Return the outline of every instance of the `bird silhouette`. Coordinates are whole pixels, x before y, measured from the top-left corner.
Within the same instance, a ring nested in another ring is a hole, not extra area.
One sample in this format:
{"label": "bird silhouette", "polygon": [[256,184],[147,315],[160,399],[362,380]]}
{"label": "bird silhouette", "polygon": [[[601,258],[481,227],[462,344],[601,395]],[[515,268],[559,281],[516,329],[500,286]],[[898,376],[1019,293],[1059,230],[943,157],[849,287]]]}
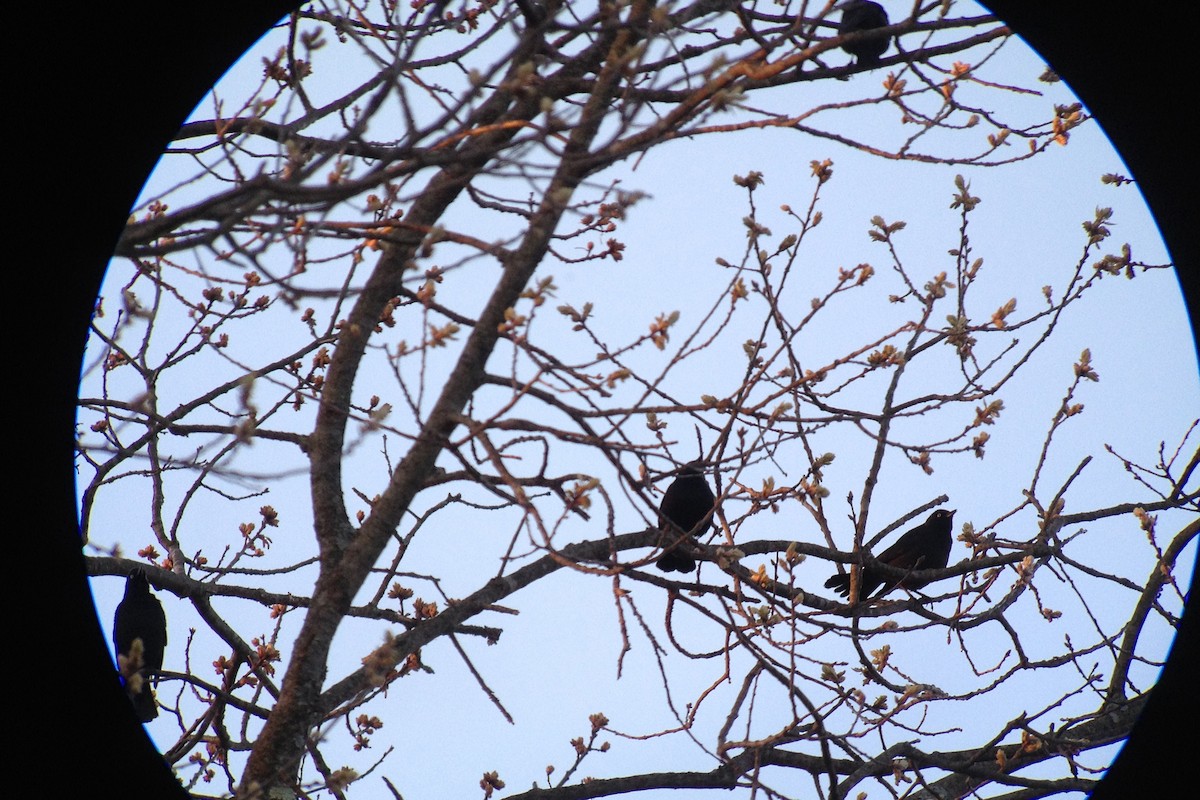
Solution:
{"label": "bird silhouette", "polygon": [[[116,609],[113,628],[113,639],[122,681],[140,721],[148,722],[158,716],[156,701],[148,679],[161,670],[167,638],[166,619],[161,603],[151,591],[145,570],[136,567],[128,576],[124,596]],[[135,642],[140,642],[140,647],[135,646]]]}
{"label": "bird silhouette", "polygon": [[[843,11],[838,27],[839,35],[885,27],[890,23],[885,10],[880,4],[869,0],[846,0],[836,7]],[[883,53],[888,49],[891,36],[882,36],[843,44],[842,49],[854,56],[859,66],[871,66],[878,64]]]}
{"label": "bird silhouette", "polygon": [[685,574],[695,569],[695,559],[682,548],[694,543],[693,537],[699,525],[711,512],[715,503],[715,497],[702,472],[703,461],[697,460],[686,464],[665,492],[659,507],[659,543],[666,551],[656,562],[656,567],[665,572],[677,571]]}
{"label": "bird silhouette", "polygon": [[548,12],[543,3],[538,0],[516,0],[516,5],[524,18],[528,26],[534,27],[544,22],[548,17]]}
{"label": "bird silhouette", "polygon": [[[908,531],[877,557],[878,561],[900,569],[910,571],[943,568],[947,565],[952,542],[952,522],[955,510],[940,509],[933,512],[925,522]],[[880,596],[896,588],[918,589],[924,586],[928,581],[918,581],[909,576],[898,578],[884,574],[876,568],[865,566],[860,570],[859,587],[859,600],[869,599],[875,589],[881,586],[885,587]],[[834,589],[838,594],[848,597],[850,589],[850,576],[848,572],[836,574],[825,582],[825,587]]]}

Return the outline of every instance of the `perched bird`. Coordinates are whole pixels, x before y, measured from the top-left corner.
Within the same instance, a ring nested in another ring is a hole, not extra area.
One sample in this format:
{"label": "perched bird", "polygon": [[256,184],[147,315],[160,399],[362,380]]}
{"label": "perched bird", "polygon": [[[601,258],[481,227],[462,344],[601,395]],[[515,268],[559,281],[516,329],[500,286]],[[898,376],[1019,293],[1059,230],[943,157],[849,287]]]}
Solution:
{"label": "perched bird", "polygon": [[659,507],[660,545],[667,550],[656,562],[656,567],[665,572],[677,571],[685,574],[695,569],[695,559],[682,549],[691,543],[699,525],[710,513],[714,507],[715,497],[702,472],[703,461],[693,461],[684,466],[676,479],[666,490]]}
{"label": "perched bird", "polygon": [[545,21],[549,17],[548,12],[540,0],[516,0],[516,4],[529,27],[535,27]]}
{"label": "perched bird", "polygon": [[[883,7],[878,3],[867,0],[846,0],[835,7],[843,11],[838,27],[838,35],[884,27],[889,24],[889,19]],[[859,66],[872,66],[878,63],[883,53],[888,49],[891,37],[881,36],[844,44],[842,49],[854,56]]]}
{"label": "perched bird", "polygon": [[113,628],[113,639],[122,680],[140,721],[148,722],[158,716],[154,695],[149,685],[149,678],[161,670],[167,638],[166,619],[161,603],[152,593],[144,570],[136,568],[128,575],[124,597],[116,609]]}
{"label": "perched bird", "polygon": [[[952,542],[952,522],[955,510],[940,509],[933,512],[925,522],[908,531],[877,557],[878,561],[900,569],[912,571],[943,568],[947,565]],[[886,587],[880,596],[896,588],[918,589],[925,585],[926,581],[918,581],[910,577],[896,578],[882,574],[879,570],[865,565],[860,571],[859,600],[867,600],[881,584]],[[834,589],[838,594],[849,597],[850,587],[850,573],[838,573],[825,582],[825,587]]]}

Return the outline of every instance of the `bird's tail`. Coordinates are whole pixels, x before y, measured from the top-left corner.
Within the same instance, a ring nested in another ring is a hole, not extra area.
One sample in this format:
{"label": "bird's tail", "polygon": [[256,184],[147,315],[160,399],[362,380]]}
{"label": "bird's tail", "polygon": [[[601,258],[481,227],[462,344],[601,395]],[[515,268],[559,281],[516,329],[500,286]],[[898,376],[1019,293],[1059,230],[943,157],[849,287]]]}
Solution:
{"label": "bird's tail", "polygon": [[656,562],[656,566],[661,570],[665,572],[669,572],[676,571],[684,573],[691,572],[695,567],[695,560],[690,556],[677,550],[673,550],[661,556]]}
{"label": "bird's tail", "polygon": [[843,596],[849,596],[849,591],[850,577],[848,573],[843,574],[836,574],[829,578],[824,584],[825,588],[834,589],[835,592]]}
{"label": "bird's tail", "polygon": [[135,639],[129,655],[118,655],[119,677],[122,686],[133,705],[136,714],[141,722],[146,723],[157,717],[158,711],[155,696],[144,670],[142,656],[142,640]]}
{"label": "bird's tail", "polygon": [[154,693],[148,681],[143,681],[141,691],[136,693],[129,693],[137,717],[143,723],[150,722],[158,716],[158,708]]}

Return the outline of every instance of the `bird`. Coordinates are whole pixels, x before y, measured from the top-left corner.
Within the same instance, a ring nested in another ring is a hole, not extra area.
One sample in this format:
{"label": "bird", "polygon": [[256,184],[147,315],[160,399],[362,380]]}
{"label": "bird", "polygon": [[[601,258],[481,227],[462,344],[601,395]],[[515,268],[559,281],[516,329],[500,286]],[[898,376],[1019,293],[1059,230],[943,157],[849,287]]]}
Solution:
{"label": "bird", "polygon": [[537,0],[516,0],[516,5],[524,18],[528,27],[535,27],[541,24],[547,20],[549,16],[548,12],[542,3]]}
{"label": "bird", "polygon": [[[845,0],[836,7],[843,11],[837,30],[839,35],[885,27],[890,23],[885,10],[880,4],[869,0]],[[842,49],[856,58],[857,65],[867,67],[877,64],[880,60],[880,56],[889,48],[891,36],[869,38],[843,44]]]}
{"label": "bird", "polygon": [[[656,560],[656,565],[661,571],[688,573],[695,569],[695,559],[682,548],[693,541],[692,537],[701,522],[712,513],[715,502],[715,497],[702,472],[703,460],[688,462],[680,471],[679,475],[666,490],[659,506],[659,545],[668,550]],[[681,538],[681,532],[688,535]]]}
{"label": "bird", "polygon": [[[947,564],[952,543],[952,521],[956,510],[939,509],[933,512],[925,522],[908,531],[877,557],[878,561],[903,570],[913,571],[944,568]],[[859,585],[859,598],[866,601],[879,586],[885,586],[879,597],[895,588],[918,589],[924,586],[928,581],[918,581],[909,576],[897,579],[869,566],[863,566],[860,572]],[[834,589],[838,594],[848,597],[850,590],[850,576],[848,572],[835,574],[824,583],[825,587]]]}
{"label": "bird", "polygon": [[[150,590],[150,585],[145,571],[138,567],[131,571],[127,579],[124,596],[116,608],[113,627],[113,640],[122,682],[140,721],[146,723],[157,717],[158,711],[154,695],[149,685],[149,678],[161,670],[167,641],[166,618],[162,605]],[[135,647],[135,642],[140,642],[140,648]]]}

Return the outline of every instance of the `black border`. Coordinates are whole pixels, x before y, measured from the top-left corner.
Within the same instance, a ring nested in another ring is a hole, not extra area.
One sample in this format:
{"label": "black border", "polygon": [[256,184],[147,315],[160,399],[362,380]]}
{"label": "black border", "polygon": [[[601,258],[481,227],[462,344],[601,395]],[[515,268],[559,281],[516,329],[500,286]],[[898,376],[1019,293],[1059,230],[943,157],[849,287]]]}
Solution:
{"label": "black border", "polygon": [[[13,773],[31,785],[120,791],[152,798],[182,796],[111,678],[111,663],[96,620],[78,546],[71,464],[77,370],[88,318],[104,267],[140,185],[182,119],[232,62],[293,4],[284,2],[215,0],[189,5],[130,0],[10,20],[10,37],[29,39],[25,55],[13,44],[8,78],[19,94],[5,116],[10,166],[8,191],[16,195],[8,230],[18,252],[9,261],[8,305],[17,325],[9,345],[7,407],[17,486],[9,495],[19,521],[9,529],[13,542],[37,544],[34,554],[13,561],[25,567],[8,604],[21,682],[10,679],[23,720]],[[996,0],[987,3],[1050,62],[1096,115],[1140,184],[1163,233],[1184,285],[1195,332],[1200,298],[1196,277],[1197,224],[1195,133],[1183,121],[1195,112],[1194,25],[1183,6],[1133,10],[1124,18],[1083,0],[1042,3]],[[1182,663],[1196,664],[1196,602],[1192,599],[1172,655],[1145,713],[1095,798],[1149,796],[1173,786],[1196,705],[1196,688],[1186,684]]]}

